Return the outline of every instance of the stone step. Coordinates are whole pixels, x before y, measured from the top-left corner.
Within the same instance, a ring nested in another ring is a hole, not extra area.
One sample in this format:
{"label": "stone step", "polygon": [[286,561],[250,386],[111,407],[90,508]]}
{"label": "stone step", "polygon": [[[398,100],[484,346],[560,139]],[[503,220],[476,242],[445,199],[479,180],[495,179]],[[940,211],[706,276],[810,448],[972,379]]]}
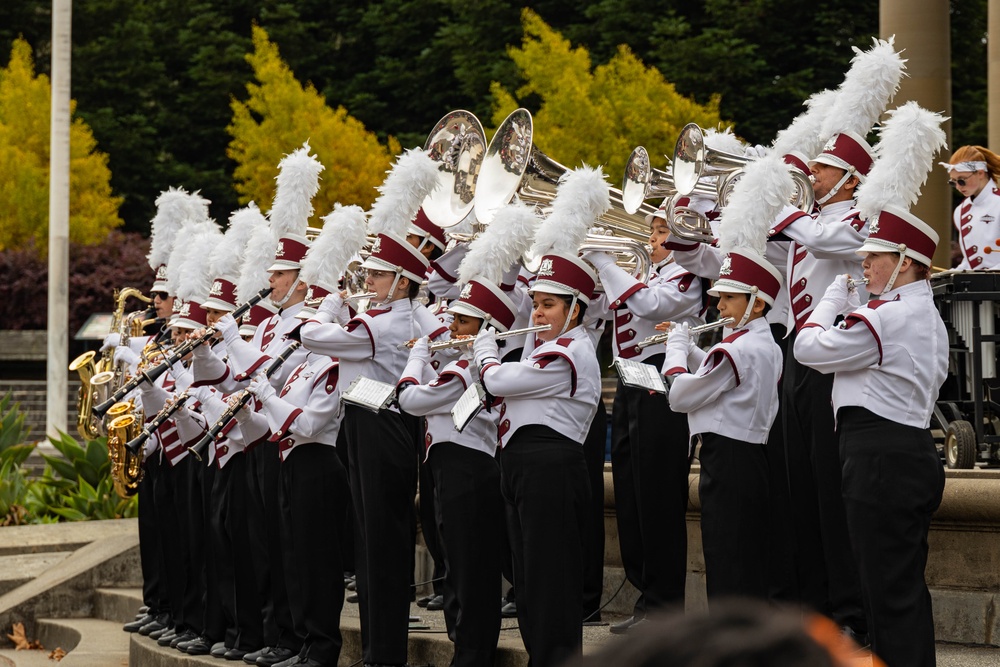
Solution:
{"label": "stone step", "polygon": [[71,551],[55,551],[49,552],[18,554],[0,556],[0,596],[34,579],[50,568],[59,563],[72,553]]}
{"label": "stone step", "polygon": [[59,662],[60,667],[128,667],[128,634],[123,632],[119,624],[115,622],[90,618],[75,618],[73,619],[37,619],[38,638],[46,649],[62,648],[68,654]]}
{"label": "stone step", "polygon": [[121,625],[133,621],[142,603],[142,593],[140,588],[99,588],[94,593],[94,607],[93,614],[94,618],[115,622]]}

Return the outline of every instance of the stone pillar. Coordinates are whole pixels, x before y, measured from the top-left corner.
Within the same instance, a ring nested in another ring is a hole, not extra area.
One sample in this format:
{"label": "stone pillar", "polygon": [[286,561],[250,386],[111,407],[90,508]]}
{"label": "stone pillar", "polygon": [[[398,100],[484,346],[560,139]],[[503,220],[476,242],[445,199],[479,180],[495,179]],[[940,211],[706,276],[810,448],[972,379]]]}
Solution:
{"label": "stone pillar", "polygon": [[52,28],[50,146],[48,294],[47,379],[47,435],[58,438],[58,431],[67,431],[68,358],[68,297],[70,169],[70,65],[72,0],[54,0]]}
{"label": "stone pillar", "polygon": [[988,0],[988,22],[987,26],[988,36],[987,52],[988,64],[988,99],[988,123],[987,134],[988,142],[987,147],[993,150],[1000,150],[1000,0]]}
{"label": "stone pillar", "polygon": [[[900,89],[891,104],[893,108],[913,99],[926,109],[951,116],[950,29],[949,4],[943,0],[881,0],[879,16],[880,24],[879,29],[882,39],[894,35],[897,49],[904,49],[907,76],[903,79]],[[925,185],[918,201],[911,211],[934,228],[942,238],[934,257],[934,265],[949,268],[952,202],[946,174],[936,163],[950,156],[951,146],[951,124],[949,120],[943,125],[949,141],[949,150],[935,157],[935,167]],[[991,8],[997,0],[990,0]]]}

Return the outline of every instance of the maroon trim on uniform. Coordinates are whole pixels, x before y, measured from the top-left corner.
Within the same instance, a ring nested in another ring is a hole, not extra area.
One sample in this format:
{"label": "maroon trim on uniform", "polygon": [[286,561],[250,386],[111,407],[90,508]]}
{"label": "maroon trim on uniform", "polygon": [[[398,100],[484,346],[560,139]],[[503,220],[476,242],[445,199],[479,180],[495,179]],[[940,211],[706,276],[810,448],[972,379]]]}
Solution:
{"label": "maroon trim on uniform", "polygon": [[825,331],[827,329],[820,324],[813,322],[808,322],[802,326],[799,331],[809,328],[817,327]]}
{"label": "maroon trim on uniform", "polygon": [[262,366],[271,360],[271,357],[265,354],[259,358],[244,372],[234,376],[234,380],[241,382],[248,379]]}
{"label": "maroon trim on uniform", "polygon": [[527,277],[520,274],[518,274],[517,281],[524,283],[527,286],[531,284],[532,280],[532,278]]}
{"label": "maroon trim on uniform", "polygon": [[432,333],[428,335],[428,339],[435,339],[442,335],[450,328],[446,326],[443,326],[437,329]]}
{"label": "maroon trim on uniform", "polygon": [[287,433],[291,425],[294,421],[303,411],[301,408],[295,408],[289,415],[282,424],[278,432],[273,433],[269,439],[272,442],[276,442],[281,439],[282,436]]}
{"label": "maroon trim on uniform", "polygon": [[851,215],[843,219],[845,223],[846,221],[856,231],[860,231],[864,227],[865,221],[862,219],[859,211],[853,211]]}
{"label": "maroon trim on uniform", "polygon": [[688,368],[680,367],[675,366],[665,371],[662,375],[671,376],[688,372]]}
{"label": "maroon trim on uniform", "polygon": [[874,338],[877,345],[879,359],[878,364],[881,365],[883,358],[883,350],[881,341],[875,329],[869,320],[859,313],[856,312],[849,315],[845,318],[845,329],[849,329],[859,321],[864,323]]}
{"label": "maroon trim on uniform", "polygon": [[609,307],[612,310],[617,310],[623,307],[627,307],[626,300],[636,293],[648,287],[646,284],[638,282],[629,288],[610,304]]}
{"label": "maroon trim on uniform", "polygon": [[453,378],[457,378],[462,384],[464,389],[468,388],[465,378],[461,373],[451,370],[445,370],[439,375],[438,380],[441,383],[435,386],[440,386],[445,384]]}
{"label": "maroon trim on uniform", "polygon": [[721,341],[723,343],[731,343],[747,333],[749,333],[749,329],[741,329],[734,332]]}
{"label": "maroon trim on uniform", "polygon": [[485,384],[485,375],[486,371],[492,367],[501,365],[499,361],[495,361],[486,364],[485,366],[481,368],[480,373],[480,381]]}
{"label": "maroon trim on uniform", "polygon": [[369,326],[362,318],[355,318],[348,322],[344,329],[348,332],[353,332],[359,325],[364,327],[365,331],[369,338],[372,355],[373,358],[375,355],[375,349],[374,340]]}
{"label": "maroon trim on uniform", "polygon": [[420,385],[419,380],[411,376],[406,376],[398,380],[400,381],[396,384],[397,389],[406,383],[410,383],[414,385]]}
{"label": "maroon trim on uniform", "polygon": [[681,292],[687,292],[687,291],[698,277],[694,274],[689,272],[683,272],[685,273],[680,273],[670,278],[667,282],[678,281],[678,290]]}
{"label": "maroon trim on uniform", "polygon": [[456,283],[458,279],[456,276],[451,276],[436,260],[431,262],[429,268],[437,273],[439,277],[450,284]]}
{"label": "maroon trim on uniform", "polygon": [[314,383],[314,388],[318,386],[321,380],[324,380],[325,389],[328,395],[331,395],[337,388],[339,381],[339,364],[336,364],[324,374],[318,375]]}
{"label": "maroon trim on uniform", "polygon": [[570,367],[571,377],[571,390],[570,397],[574,396],[577,388],[577,373],[573,362],[570,356],[558,351],[548,351],[538,357],[533,357],[535,364],[538,368],[544,368],[556,358],[561,358],[567,361]]}
{"label": "maroon trim on uniform", "polygon": [[736,380],[737,388],[741,383],[741,379],[737,368],[731,355],[725,349],[717,348],[712,353],[710,359],[713,363],[710,370],[714,370],[721,362],[721,358],[720,355],[728,359]]}
{"label": "maroon trim on uniform", "polygon": [[191,387],[195,388],[203,386],[213,386],[219,384],[225,380],[229,375],[231,371],[229,367],[225,365],[225,372],[219,378],[212,380],[203,380],[192,382]]}
{"label": "maroon trim on uniform", "polygon": [[783,232],[783,230],[793,223],[803,218],[811,218],[811,216],[807,213],[798,210],[785,218],[768,230],[768,238],[771,238]]}

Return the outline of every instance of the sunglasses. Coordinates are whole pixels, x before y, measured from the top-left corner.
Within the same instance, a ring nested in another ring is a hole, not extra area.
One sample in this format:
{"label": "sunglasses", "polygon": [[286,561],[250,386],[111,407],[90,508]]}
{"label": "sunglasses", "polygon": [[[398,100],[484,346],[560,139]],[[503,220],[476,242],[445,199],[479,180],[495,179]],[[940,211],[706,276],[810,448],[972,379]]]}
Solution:
{"label": "sunglasses", "polygon": [[963,178],[956,179],[947,181],[950,187],[954,187],[958,186],[959,187],[964,187],[967,183],[969,179]]}
{"label": "sunglasses", "polygon": [[168,293],[166,292],[152,292],[151,295],[154,298],[158,297],[162,300],[167,300],[168,298]]}

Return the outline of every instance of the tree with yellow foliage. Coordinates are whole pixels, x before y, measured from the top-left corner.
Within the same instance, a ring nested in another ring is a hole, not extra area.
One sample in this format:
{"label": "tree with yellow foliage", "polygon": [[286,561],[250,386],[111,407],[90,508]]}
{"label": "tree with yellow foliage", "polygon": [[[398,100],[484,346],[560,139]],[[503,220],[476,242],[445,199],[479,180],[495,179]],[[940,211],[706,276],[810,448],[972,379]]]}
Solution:
{"label": "tree with yellow foliage", "polygon": [[524,38],[521,47],[511,47],[508,52],[526,82],[512,94],[495,81],[490,87],[494,98],[493,124],[497,125],[526,98],[534,95],[542,101],[534,114],[534,142],[541,151],[569,167],[601,164],[613,182],[620,182],[628,156],[636,145],[646,146],[655,167],[664,168],[668,159],[656,156],[671,155],[680,129],[691,121],[705,127],[729,126],[720,120],[717,96],[704,106],[680,95],[656,68],[645,66],[625,45],[621,45],[609,62],[594,69],[588,51],[582,47],[572,48],[570,42],[549,26],[532,9],[523,9],[522,16]]}
{"label": "tree with yellow foliage", "polygon": [[234,173],[235,186],[243,204],[253,200],[266,209],[273,199],[278,164],[283,156],[308,141],[325,169],[321,176],[320,191],[312,201],[318,219],[310,222],[319,227],[318,217],[332,212],[334,203],[357,204],[368,209],[378,194],[374,188],[382,183],[393,156],[401,151],[399,143],[390,137],[388,146],[381,145],[374,134],[366,130],[362,123],[349,115],[344,107],[330,108],[321,94],[310,84],[303,86],[296,78],[262,28],[254,25],[252,37],[254,52],[247,55],[258,83],[247,83],[249,98],[246,102],[234,99],[231,104],[233,115],[228,131],[232,138],[226,154],[238,163]]}
{"label": "tree with yellow foliage", "polygon": [[[49,138],[51,95],[49,77],[35,74],[31,48],[24,39],[14,40],[9,64],[0,70],[0,251],[21,248],[33,241],[42,253],[47,246],[48,224]],[[96,141],[89,127],[80,118],[74,118],[70,132],[70,241],[82,244],[95,244],[103,241],[110,231],[123,223],[118,213],[122,198],[112,196],[107,155],[96,149]]]}

